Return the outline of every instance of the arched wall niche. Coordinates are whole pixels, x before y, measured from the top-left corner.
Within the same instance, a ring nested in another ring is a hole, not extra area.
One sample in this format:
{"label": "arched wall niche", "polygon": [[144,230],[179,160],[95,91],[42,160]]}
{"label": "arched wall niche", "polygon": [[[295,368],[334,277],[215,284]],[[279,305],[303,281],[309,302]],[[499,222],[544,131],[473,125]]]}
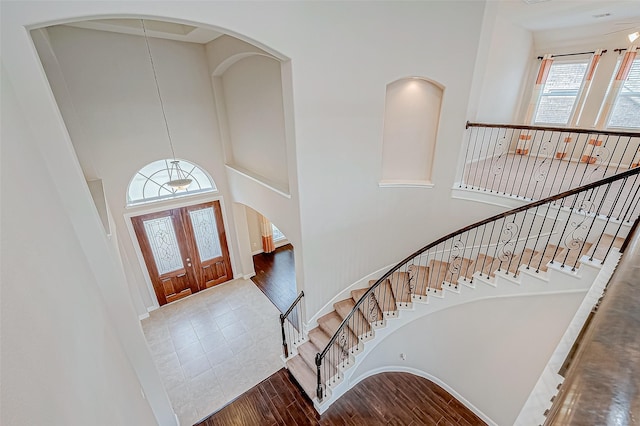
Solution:
{"label": "arched wall niche", "polygon": [[229,166],[284,194],[290,194],[289,183],[289,167],[287,155],[286,127],[283,94],[282,69],[283,61],[254,45],[228,36],[223,36],[209,43],[207,49],[215,96],[220,131],[225,153],[225,163]]}
{"label": "arched wall niche", "polygon": [[382,166],[382,178],[379,186],[417,186],[428,187],[433,186],[432,177],[432,171],[444,86],[439,83],[424,77],[405,77],[388,84],[386,89],[383,139]]}

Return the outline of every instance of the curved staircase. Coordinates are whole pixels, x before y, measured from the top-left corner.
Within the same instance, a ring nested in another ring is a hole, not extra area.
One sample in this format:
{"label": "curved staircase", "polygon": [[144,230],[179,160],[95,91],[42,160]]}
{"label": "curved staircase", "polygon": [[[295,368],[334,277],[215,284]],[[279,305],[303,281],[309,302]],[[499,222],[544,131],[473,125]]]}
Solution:
{"label": "curved staircase", "polygon": [[[597,249],[592,243],[586,243],[581,251],[568,256],[563,249],[551,244],[539,251],[527,249],[515,255],[508,270],[502,267],[499,259],[482,254],[473,259],[462,258],[459,263],[465,267],[453,271],[449,262],[430,261],[428,266],[409,265],[408,272],[394,272],[377,287],[359,307],[358,312],[348,320],[345,332],[348,345],[344,346],[334,341],[332,350],[337,354],[329,359],[341,361],[336,365],[330,364],[321,382],[330,384],[329,389],[342,379],[341,373],[355,364],[353,358],[364,350],[362,344],[374,338],[376,330],[387,326],[388,320],[400,318],[401,311],[412,309],[414,303],[428,304],[429,298],[444,299],[447,290],[458,294],[462,286],[474,289],[476,281],[492,287],[497,287],[496,274],[504,280],[521,285],[521,271],[539,278],[549,280],[548,267],[561,271],[563,265],[576,265],[576,271],[581,267],[578,258],[584,256],[591,260],[592,267],[603,261],[609,248],[620,248],[625,239],[605,233]],[[308,331],[308,340],[297,347],[297,354],[287,360],[286,365],[310,399],[316,398],[317,384],[316,367],[316,355],[324,349],[367,289],[363,288],[351,292],[351,298],[334,303],[334,311],[324,315],[317,320],[318,326]],[[377,280],[370,280],[369,285],[375,284]]]}
{"label": "curved staircase", "polygon": [[[368,351],[397,328],[433,311],[480,298],[529,293],[580,290],[586,294],[594,282],[602,281],[601,267],[610,253],[617,253],[640,209],[639,167],[511,210],[476,223],[444,236],[407,257],[376,280],[369,281],[368,286],[352,290],[349,297],[332,303],[334,310],[318,317],[317,327],[313,328],[294,345],[285,365],[311,399],[317,410],[322,412],[351,386],[350,373]],[[606,280],[597,292],[595,301],[601,294]],[[579,330],[581,324],[571,324]]]}

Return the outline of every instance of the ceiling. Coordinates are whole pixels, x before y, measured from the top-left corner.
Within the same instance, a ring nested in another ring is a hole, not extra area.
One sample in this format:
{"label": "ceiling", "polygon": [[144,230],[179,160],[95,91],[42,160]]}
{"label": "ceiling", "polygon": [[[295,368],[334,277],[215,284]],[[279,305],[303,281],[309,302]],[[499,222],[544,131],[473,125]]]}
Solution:
{"label": "ceiling", "polygon": [[640,0],[626,0],[622,1],[608,0],[502,0],[499,6],[499,12],[502,17],[533,32],[585,26],[596,24],[602,33],[616,31],[625,31],[627,27],[640,27]]}
{"label": "ceiling", "polygon": [[[223,35],[223,34],[212,30],[185,24],[145,19],[144,21],[148,37],[162,38],[193,43],[205,44]],[[141,19],[99,19],[95,20],[83,21],[66,24],[66,25],[75,27],[136,35],[143,35],[142,24]]]}
{"label": "ceiling", "polygon": [[[618,32],[640,31],[640,0],[487,0],[491,2],[498,2],[498,15],[502,18],[535,33],[562,29],[588,27],[591,35],[603,35]],[[145,20],[148,36],[204,44],[223,34],[209,29],[183,24],[152,20]],[[76,27],[129,34],[143,35],[140,19],[100,19],[67,24]]]}

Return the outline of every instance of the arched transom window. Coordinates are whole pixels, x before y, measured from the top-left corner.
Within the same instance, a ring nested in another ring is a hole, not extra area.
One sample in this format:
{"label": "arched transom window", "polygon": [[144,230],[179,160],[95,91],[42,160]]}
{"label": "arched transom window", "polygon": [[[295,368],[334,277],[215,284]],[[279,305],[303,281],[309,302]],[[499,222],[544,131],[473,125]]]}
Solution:
{"label": "arched transom window", "polygon": [[166,184],[176,178],[171,159],[163,159],[151,163],[145,166],[136,173],[130,182],[127,193],[127,206],[192,195],[207,192],[217,191],[215,183],[207,173],[196,165],[184,160],[179,161],[180,167],[184,173],[184,177],[193,181],[184,189],[176,189]]}

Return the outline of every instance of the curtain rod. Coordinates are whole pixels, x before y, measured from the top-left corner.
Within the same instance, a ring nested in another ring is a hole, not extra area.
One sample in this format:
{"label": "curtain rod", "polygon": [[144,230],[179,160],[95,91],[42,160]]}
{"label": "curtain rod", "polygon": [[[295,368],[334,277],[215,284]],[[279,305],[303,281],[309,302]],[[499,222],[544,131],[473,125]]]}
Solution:
{"label": "curtain rod", "polygon": [[613,52],[619,52],[619,53],[623,52],[627,50],[627,48],[618,48],[613,50],[615,51]]}
{"label": "curtain rod", "polygon": [[[596,52],[594,51],[591,51],[587,52],[572,53],[566,54],[559,54],[551,55],[552,58],[558,57],[571,56],[589,54],[593,54]],[[541,60],[545,57],[541,56],[538,56],[537,59]],[[601,54],[602,53],[603,54],[607,52],[607,50],[602,50]]]}

